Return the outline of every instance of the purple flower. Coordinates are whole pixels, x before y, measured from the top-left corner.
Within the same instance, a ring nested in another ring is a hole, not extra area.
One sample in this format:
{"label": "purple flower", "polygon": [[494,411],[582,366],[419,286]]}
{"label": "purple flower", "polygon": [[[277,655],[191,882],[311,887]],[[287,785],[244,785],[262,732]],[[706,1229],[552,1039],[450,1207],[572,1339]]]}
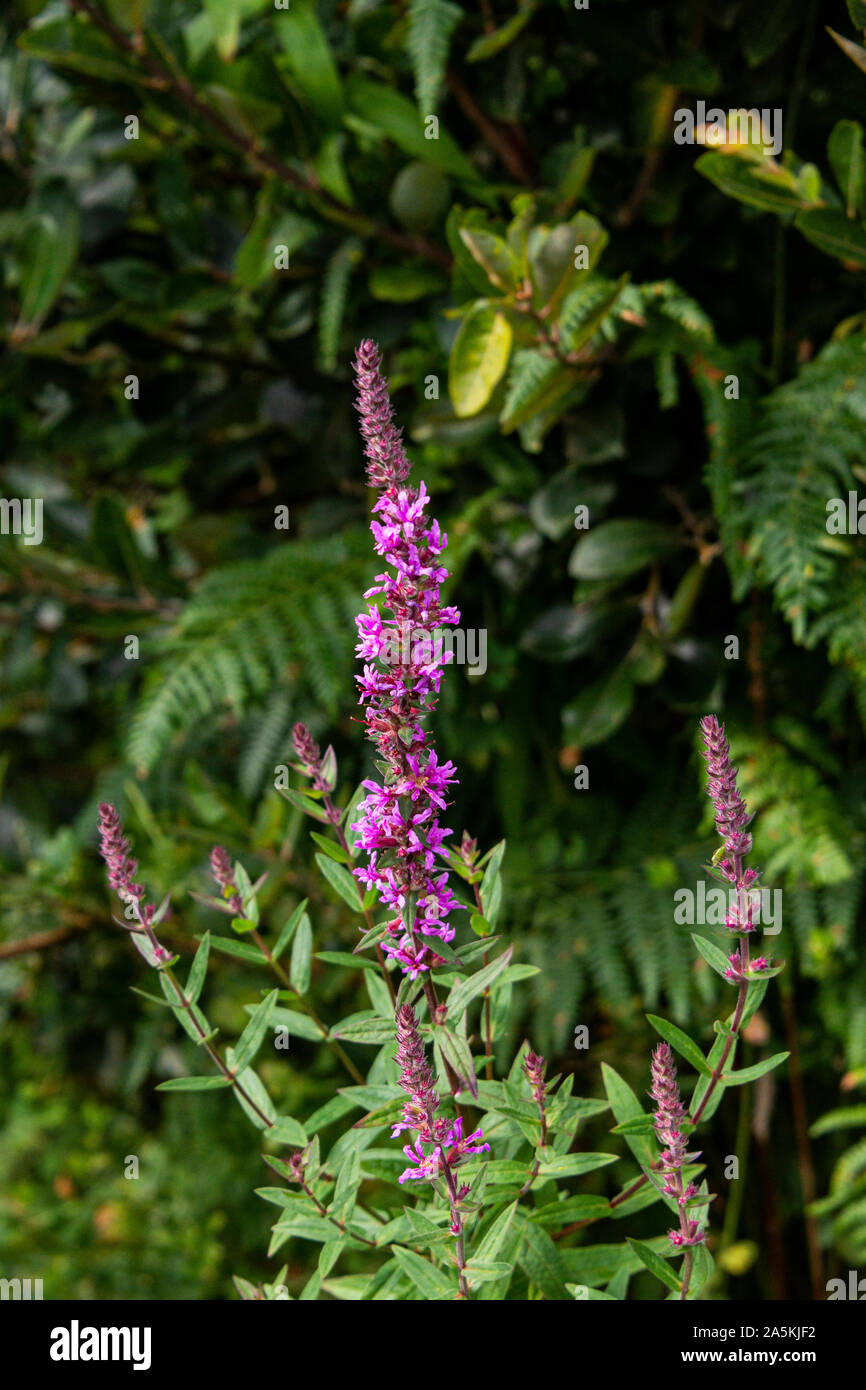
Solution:
{"label": "purple flower", "polygon": [[211,853],[210,860],[211,872],[233,912],[238,916],[243,916],[243,900],[238,890],[229,855],[223,847],[215,846]]}
{"label": "purple flower", "polygon": [[543,1056],[530,1051],[527,1055],[522,1065],[522,1069],[528,1080],[532,1091],[533,1097],[538,1105],[543,1107],[545,1102],[545,1060]]}
{"label": "purple flower", "polygon": [[704,744],[702,754],[708,765],[708,794],[713,800],[716,826],[719,834],[725,841],[725,850],[730,857],[742,857],[751,851],[752,837],[746,831],[752,819],[739,792],[736,769],[731,765],[730,752],[724,727],[715,716],[706,716],[700,721]]}
{"label": "purple flower", "polygon": [[687,1153],[687,1141],[682,1128],[687,1121],[686,1112],[681,1100],[671,1048],[667,1043],[662,1043],[654,1050],[651,1066],[651,1095],[656,1102],[654,1125],[657,1137],[662,1147],[658,1165],[663,1176],[663,1191],[676,1199],[680,1214],[680,1230],[668,1232],[671,1243],[679,1248],[702,1243],[704,1235],[699,1222],[690,1219],[687,1214],[688,1201],[698,1194],[694,1183],[683,1185],[682,1170],[685,1164],[699,1158],[699,1153]]}
{"label": "purple flower", "polygon": [[361,819],[352,826],[369,862],[353,872],[368,887],[375,886],[382,904],[394,912],[382,947],[412,979],[443,959],[420,938],[438,937],[447,944],[455,936],[448,915],[461,906],[450,892],[447,871],[436,872],[437,856],[445,856],[444,840],[452,831],[439,825],[438,815],[447,809],[449,788],[456,783],[454,763],[440,761],[421,722],[435,707],[444,666],[451,660],[437,629],[460,621],[457,609],[442,606],[440,590],[449,573],[438,561],[448,541],[437,522],[424,517],[429,499],[423,481],[417,489],[405,484],[411,467],[396,427],[377,345],[366,339],[356,351],[357,404],[367,459],[369,484],[380,490],[371,525],[375,549],[389,567],[366,593],[367,609],[357,619],[357,655],[365,665],[358,681],[368,735],[376,744],[385,769],[383,784],[368,779],[363,785],[368,794],[359,809]]}
{"label": "purple flower", "polygon": [[[409,1004],[398,1008],[396,1019],[397,1052],[394,1057],[401,1069],[400,1084],[409,1097],[403,1108],[403,1119],[393,1125],[392,1139],[405,1130],[415,1131],[417,1137],[412,1144],[404,1146],[404,1151],[412,1166],[403,1171],[399,1179],[400,1183],[412,1180],[434,1181],[442,1174],[448,1173],[474,1155],[489,1149],[480,1128],[464,1139],[462,1117],[452,1121],[437,1114],[440,1102],[413,1008]],[[426,1154],[424,1145],[432,1145],[432,1151]]]}
{"label": "purple flower", "polygon": [[154,922],[164,915],[167,899],[157,917],[155,906],[144,902],[145,888],[133,881],[138,867],[137,861],[131,857],[131,847],[123,832],[123,828],[117,810],[110,803],[100,803],[99,810],[100,851],[107,867],[107,877],[109,885],[124,903],[132,906],[138,925],[127,928],[138,937],[146,936],[153,953],[150,963],[159,967],[172,959],[169,951],[160,945],[154,930]]}
{"label": "purple flower", "polygon": [[725,921],[726,928],[741,938],[739,947],[728,959],[725,977],[740,986],[747,982],[753,970],[767,969],[771,962],[760,956],[760,963],[749,964],[749,935],[756,930],[755,915],[760,910],[761,894],[757,887],[760,877],[758,869],[743,867],[743,857],[752,850],[752,835],[747,831],[752,819],[738,788],[737,771],[733,766],[724,727],[714,715],[701,718],[700,724],[704,747],[701,751],[707,762],[708,776],[708,793],[713,800],[717,831],[724,838],[723,857],[709,869],[718,873],[733,886],[730,891],[731,901]]}

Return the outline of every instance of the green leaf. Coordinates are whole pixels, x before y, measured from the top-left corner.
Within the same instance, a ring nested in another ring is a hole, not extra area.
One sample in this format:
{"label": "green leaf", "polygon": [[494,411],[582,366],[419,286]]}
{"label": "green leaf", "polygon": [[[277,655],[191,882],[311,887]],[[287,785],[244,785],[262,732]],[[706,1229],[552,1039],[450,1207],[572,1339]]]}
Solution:
{"label": "green leaf", "polygon": [[449,393],[457,416],[463,418],[475,415],[486,405],[507,367],[512,343],[512,329],[505,315],[493,305],[478,303],[465,317],[452,347],[449,359]]}
{"label": "green leaf", "polygon": [[483,229],[470,226],[459,227],[459,237],[473,258],[482,268],[493,286],[507,293],[514,292],[520,272],[519,262],[513,251],[502,237]]}
{"label": "green leaf", "polygon": [[493,982],[510,964],[513,948],[509,946],[506,951],[474,974],[455,984],[447,999],[449,1019],[456,1023],[461,1020],[469,1003],[486,989],[490,987]]}
{"label": "green leaf", "polygon": [[499,28],[490,33],[482,35],[474,41],[465,55],[466,61],[472,63],[484,61],[495,55],[509,45],[519,34],[528,23],[537,9],[537,0],[529,0]]}
{"label": "green leaf", "polygon": [[502,897],[501,869],[507,841],[502,840],[492,849],[484,869],[484,874],[480,888],[480,893],[484,917],[494,931],[499,915]]}
{"label": "green leaf", "polygon": [[220,1089],[224,1089],[232,1084],[230,1079],[221,1076],[194,1076],[175,1078],[168,1080],[157,1085],[156,1090],[163,1091],[202,1091]]}
{"label": "green leaf", "polygon": [[307,1134],[305,1128],[293,1117],[281,1116],[276,1119],[274,1126],[268,1131],[268,1138],[279,1143],[285,1143],[296,1146],[304,1146],[307,1142]]}
{"label": "green leaf", "polygon": [[828,27],[827,31],[842,50],[856,65],[861,71],[866,72],[866,49],[834,31]]}
{"label": "green leaf", "polygon": [[567,1270],[558,1250],[548,1233],[535,1223],[526,1222],[523,1229],[523,1238],[518,1259],[520,1265],[533,1285],[548,1299],[560,1301],[567,1298],[566,1281],[568,1277]]}
{"label": "green leaf", "polygon": [[561,1179],[582,1175],[618,1161],[619,1155],[600,1153],[579,1153],[558,1155],[542,1160],[539,1169],[539,1177]]}
{"label": "green leaf", "polygon": [[577,697],[565,705],[562,710],[563,729],[569,740],[581,750],[605,742],[626,720],[634,704],[634,684],[624,667],[617,667],[609,674],[585,687]]}
{"label": "green leaf", "polygon": [[233,1069],[238,1073],[249,1065],[258,1053],[271,1020],[271,1016],[277,1002],[278,990],[274,989],[253,1009],[249,1020],[242,1032],[234,1049],[234,1059]]}
{"label": "green leaf", "polygon": [[248,943],[212,935],[210,944],[211,948],[229,955],[261,965],[268,965],[267,959],[258,947]]}
{"label": "green leaf", "polygon": [[828,156],[843,197],[848,218],[852,218],[858,214],[862,217],[866,209],[866,159],[863,142],[863,128],[859,122],[841,119],[834,127],[830,135],[827,148]]}
{"label": "green leaf", "polygon": [[286,1028],[290,1035],[297,1036],[310,1041],[320,1041],[329,1035],[311,1016],[290,1009],[279,1007],[274,1010],[270,1021],[274,1027],[282,1026]]}
{"label": "green leaf", "polygon": [[675,1025],[655,1015],[648,1014],[647,1018],[651,1025],[659,1034],[668,1043],[700,1073],[706,1076],[712,1076],[712,1071],[699,1047],[689,1037],[686,1033]]}
{"label": "green leaf", "polygon": [[575,578],[590,580],[622,580],[671,554],[677,547],[676,537],[669,528],[658,523],[635,518],[622,518],[601,522],[595,526],[577,543],[569,562],[569,573]]}
{"label": "green leaf", "polygon": [[587,279],[596,265],[608,240],[608,234],[598,221],[588,213],[580,212],[569,221],[552,228],[539,224],[531,230],[528,240],[528,255],[533,291],[532,307],[537,311],[544,309],[552,316],[556,315],[566,295]]}
{"label": "green leaf", "polygon": [[472,187],[477,196],[487,196],[480,193],[481,179],[456,142],[440,123],[438,138],[427,140],[425,133],[425,122],[414,103],[387,85],[361,76],[354,76],[345,84],[349,107],[364,123],[395,143],[408,154],[438,167],[458,180]]}
{"label": "green leaf", "polygon": [[474,1258],[479,1261],[484,1262],[494,1261],[506,1240],[517,1210],[518,1202],[514,1201],[496,1217],[488,1227],[483,1237],[474,1246]]}
{"label": "green leaf", "polygon": [[348,1224],[353,1214],[360,1182],[361,1164],[359,1151],[353,1148],[348,1153],[340,1166],[333,1196],[329,1209],[332,1216],[344,1224]]}
{"label": "green leaf", "polygon": [[14,333],[33,335],[46,317],[57,299],[68,275],[77,258],[80,233],[80,224],[77,212],[71,207],[65,210],[60,217],[44,212],[30,228],[21,249],[19,286],[20,318]]}
{"label": "green leaf", "polygon": [[506,394],[500,417],[500,425],[504,433],[508,433],[559,407],[565,410],[576,388],[577,379],[574,373],[549,354],[533,348],[516,350],[511,363]]}
{"label": "green leaf", "polygon": [[309,987],[310,980],[313,937],[312,929],[308,916],[304,913],[300,920],[293,939],[289,973],[292,986],[299,995],[305,995]]}
{"label": "green leaf", "polygon": [[329,817],[319,804],[313,800],[306,794],[296,792],[289,788],[277,788],[278,793],[286,800],[305,814],[323,823],[330,824]]}
{"label": "green leaf", "polygon": [[416,98],[421,115],[426,117],[436,111],[444,77],[452,33],[463,17],[463,9],[447,0],[409,0],[406,46],[411,58],[415,82]]}
{"label": "green leaf", "polygon": [[681,1281],[677,1277],[666,1261],[647,1245],[631,1238],[627,1238],[632,1249],[646,1267],[652,1273],[669,1289],[679,1293],[682,1287]]}
{"label": "green leaf", "polygon": [[866,265],[866,229],[862,223],[851,221],[840,209],[818,208],[800,213],[795,220],[795,226],[808,240],[824,252],[842,261]]}
{"label": "green leaf", "polygon": [[794,175],[788,170],[770,160],[757,162],[745,159],[738,155],[728,155],[718,152],[711,152],[698,157],[695,168],[726,194],[763,211],[782,213],[794,213],[808,206],[800,190]]}
{"label": "green leaf", "polygon": [[[602,1062],[603,1080],[612,1111],[616,1120],[621,1123],[642,1117],[645,1112],[634,1092],[612,1067]],[[646,1134],[638,1133],[625,1136],[626,1142],[642,1168],[648,1168],[654,1160],[655,1154],[653,1146]]]}
{"label": "green leaf", "polygon": [[722,1083],[726,1086],[745,1084],[756,1080],[778,1066],[788,1058],[790,1052],[784,1051],[753,1065],[736,1072],[727,1072],[722,1075]]}
{"label": "green leaf", "polygon": [[311,837],[320,847],[327,857],[340,864],[352,867],[354,863],[352,857],[342,845],[316,832],[310,831]]}
{"label": "green leaf", "polygon": [[283,927],[272,950],[273,957],[278,960],[289,944],[303,916],[308,903],[306,897],[293,911]]}
{"label": "green leaf", "polygon": [[459,1292],[456,1281],[451,1279],[429,1261],[409,1250],[395,1245],[394,1255],[399,1264],[414,1285],[427,1301],[439,1301],[455,1299]]}
{"label": "green leaf", "polygon": [[465,1271],[471,1287],[481,1283],[508,1277],[512,1271],[512,1266],[506,1262],[484,1261],[474,1258],[466,1262]]}
{"label": "green leaf", "polygon": [[378,963],[371,959],[358,956],[348,952],[340,951],[323,951],[316,953],[316,959],[355,970],[365,970],[375,972],[379,969]]}
{"label": "green leaf", "polygon": [[281,10],[271,17],[272,29],[285,56],[277,60],[277,65],[288,71],[309,107],[328,129],[336,129],[341,125],[343,110],[343,91],[337,68],[326,34],[318,17],[313,0],[292,0],[290,10]]}
{"label": "green leaf", "polygon": [[473,1096],[477,1094],[477,1085],[474,1064],[467,1040],[461,1035],[454,1032],[446,1026],[436,1026],[433,1031],[434,1044],[442,1057],[448,1062],[463,1084],[463,1089],[468,1089]]}
{"label": "green leaf", "polygon": [[185,993],[192,1004],[196,1003],[201,993],[206,975],[210,946],[210,934],[208,930],[202,937],[191,967],[186,986]]}
{"label": "green leaf", "polygon": [[431,294],[443,292],[446,288],[446,283],[441,274],[424,266],[397,265],[376,267],[370,275],[368,283],[372,295],[381,301],[395,303],[407,303],[416,301]]}
{"label": "green leaf", "polygon": [[716,946],[705,938],[695,934],[691,934],[691,938],[697,950],[717,974],[726,979],[726,972],[729,967],[729,961],[723,950]]}
{"label": "green leaf", "polygon": [[350,873],[342,866],[337,864],[331,859],[321,854],[316,854],[315,858],[318,866],[324,876],[339,895],[354,912],[362,912],[362,903],[356,881]]}
{"label": "green leaf", "polygon": [[367,1045],[381,1045],[394,1040],[394,1020],[384,1020],[366,1013],[361,1015],[352,1015],[331,1029],[331,1037],[338,1039],[345,1040]]}
{"label": "green leaf", "polygon": [[866,1128],[866,1104],[862,1104],[833,1110],[824,1115],[812,1125],[809,1131],[811,1137],[819,1137],[824,1134],[846,1128]]}

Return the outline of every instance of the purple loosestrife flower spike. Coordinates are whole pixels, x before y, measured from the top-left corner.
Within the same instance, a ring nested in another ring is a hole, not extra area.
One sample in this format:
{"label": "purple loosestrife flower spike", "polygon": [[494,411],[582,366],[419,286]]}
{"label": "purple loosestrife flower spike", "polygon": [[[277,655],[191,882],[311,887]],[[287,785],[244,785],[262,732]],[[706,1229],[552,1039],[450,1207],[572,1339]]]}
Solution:
{"label": "purple loosestrife flower spike", "polygon": [[739,792],[736,769],[732,766],[729,747],[724,727],[715,716],[706,716],[700,721],[704,744],[702,753],[708,764],[708,794],[713,800],[716,826],[719,834],[725,841],[725,849],[729,855],[743,857],[752,849],[752,836],[746,833],[752,819]]}
{"label": "purple loosestrife flower spike", "polygon": [[300,761],[309,775],[315,777],[318,773],[321,762],[321,750],[305,724],[298,722],[293,727],[292,735],[294,748]]}
{"label": "purple loosestrife flower spike", "polygon": [[524,1061],[522,1068],[529,1082],[534,1099],[539,1106],[543,1106],[545,1102],[545,1060],[543,1056],[529,1051]]}
{"label": "purple loosestrife flower spike", "polygon": [[[414,1011],[410,1004],[398,1008],[396,1019],[397,1052],[395,1057],[401,1069],[400,1084],[410,1097],[404,1105],[403,1120],[395,1124],[392,1131],[392,1139],[405,1130],[416,1131],[414,1144],[404,1146],[404,1151],[411,1164],[399,1177],[400,1184],[412,1180],[434,1181],[442,1174],[453,1188],[451,1174],[455,1168],[476,1154],[489,1149],[489,1145],[484,1142],[480,1128],[464,1139],[462,1118],[451,1120],[437,1115],[439,1100]],[[425,1153],[424,1144],[433,1146],[431,1153]],[[453,1200],[461,1200],[454,1189]]]}
{"label": "purple loosestrife flower spike", "polygon": [[659,1163],[664,1178],[663,1191],[676,1199],[679,1209],[681,1226],[679,1231],[668,1232],[671,1243],[679,1248],[700,1244],[705,1238],[699,1222],[690,1219],[687,1214],[687,1202],[698,1193],[694,1184],[683,1185],[682,1169],[685,1164],[698,1158],[698,1153],[689,1154],[682,1126],[686,1121],[686,1112],[681,1100],[671,1048],[667,1043],[662,1043],[654,1050],[651,1066],[652,1083],[650,1092],[657,1105],[654,1124],[657,1137],[662,1147]]}
{"label": "purple loosestrife flower spike", "polygon": [[239,916],[243,914],[243,900],[238,890],[229,855],[223,847],[215,846],[211,853],[210,860],[211,872],[233,912]]}
{"label": "purple loosestrife flower spike", "polygon": [[741,938],[740,945],[729,957],[725,975],[731,982],[741,985],[753,975],[769,968],[771,961],[763,955],[750,962],[749,934],[755,931],[755,913],[760,911],[761,894],[757,886],[761,875],[757,869],[743,867],[743,858],[751,851],[753,842],[748,828],[753,819],[739,791],[736,769],[732,765],[729,746],[724,727],[714,715],[701,718],[700,725],[704,747],[700,750],[708,765],[708,793],[713,801],[716,827],[724,842],[721,860],[717,867],[724,879],[732,885],[725,926]]}
{"label": "purple loosestrife flower spike", "polygon": [[100,852],[107,866],[107,881],[122,902],[133,907],[138,926],[129,929],[135,933],[146,935],[154,952],[154,959],[158,965],[171,959],[170,952],[160,945],[153,928],[156,911],[154,905],[144,903],[145,888],[133,881],[139,864],[131,856],[131,847],[123,832],[123,828],[117,810],[110,803],[100,803],[99,811]]}
{"label": "purple loosestrife flower spike", "polygon": [[428,498],[423,481],[417,489],[406,484],[410,465],[393,418],[377,345],[367,340],[359,345],[355,362],[361,430],[366,446],[369,483],[380,491],[371,526],[376,550],[389,567],[366,593],[367,608],[357,619],[359,641],[355,651],[364,664],[363,675],[357,678],[367,731],[386,767],[383,784],[367,779],[363,785],[368,794],[359,807],[361,819],[352,826],[370,861],[353,872],[367,887],[376,886],[382,904],[394,912],[383,947],[412,979],[442,960],[424,938],[454,939],[448,913],[461,906],[450,891],[447,871],[437,872],[437,856],[445,857],[444,840],[452,831],[439,825],[439,814],[447,808],[447,789],[456,782],[454,763],[440,762],[421,721],[435,708],[442,672],[453,653],[444,651],[440,626],[460,622],[457,608],[441,606],[440,590],[449,573],[438,561],[448,541],[437,522],[425,519]]}

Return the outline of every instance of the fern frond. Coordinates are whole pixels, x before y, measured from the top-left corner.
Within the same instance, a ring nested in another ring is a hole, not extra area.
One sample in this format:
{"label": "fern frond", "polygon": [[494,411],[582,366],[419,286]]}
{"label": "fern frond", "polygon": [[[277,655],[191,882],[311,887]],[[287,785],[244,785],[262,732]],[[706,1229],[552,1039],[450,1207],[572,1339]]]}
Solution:
{"label": "fern frond", "polygon": [[354,237],[349,237],[341,245],[329,261],[323,274],[318,323],[317,356],[319,368],[331,372],[335,367],[339,356],[341,332],[352,271],[361,259],[362,251],[361,241]]}
{"label": "fern frond", "polygon": [[350,688],[355,639],[353,615],[359,610],[367,543],[348,538],[290,543],[255,561],[243,561],[211,572],[191,598],[173,632],[164,639],[132,722],[128,751],[143,775],[199,721],[213,720],[227,707],[236,718],[279,685],[302,688],[328,714],[334,715]]}
{"label": "fern frond", "polygon": [[415,82],[416,98],[422,117],[435,113],[444,78],[453,31],[463,17],[463,9],[449,0],[410,0],[408,8],[408,28],[406,44],[412,64]]}

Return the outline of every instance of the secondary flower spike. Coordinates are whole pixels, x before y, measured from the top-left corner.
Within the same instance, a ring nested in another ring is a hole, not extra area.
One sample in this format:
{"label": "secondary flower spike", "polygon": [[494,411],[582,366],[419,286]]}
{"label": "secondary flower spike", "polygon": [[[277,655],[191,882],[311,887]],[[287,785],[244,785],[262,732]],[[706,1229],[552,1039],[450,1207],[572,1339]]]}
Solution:
{"label": "secondary flower spike", "polygon": [[369,863],[353,872],[368,886],[376,886],[381,902],[394,913],[382,946],[412,978],[441,961],[428,939],[453,940],[449,913],[460,906],[449,889],[448,874],[436,861],[446,854],[442,844],[451,831],[439,825],[439,814],[446,809],[448,788],[456,782],[454,763],[440,762],[421,721],[435,708],[443,669],[453,654],[444,649],[441,628],[460,622],[458,609],[441,605],[441,587],[449,573],[438,561],[448,542],[437,521],[425,518],[429,498],[422,480],[417,490],[406,482],[410,467],[394,417],[376,343],[365,339],[357,349],[355,365],[361,433],[364,440],[370,485],[380,491],[371,525],[375,549],[389,567],[366,593],[367,609],[356,619],[360,639],[355,650],[365,665],[358,680],[368,736],[375,742],[384,771],[382,783],[367,779],[363,785],[368,794],[359,807],[361,819],[353,825]]}
{"label": "secondary flower spike", "polygon": [[[399,1177],[400,1184],[412,1180],[434,1181],[443,1174],[449,1180],[453,1170],[475,1154],[489,1150],[489,1144],[483,1143],[483,1135],[480,1129],[463,1138],[463,1119],[450,1120],[436,1115],[440,1104],[413,1008],[404,1004],[396,1013],[397,1052],[395,1058],[401,1069],[400,1084],[409,1097],[403,1108],[403,1119],[393,1125],[392,1139],[405,1130],[416,1131],[414,1144],[405,1146],[404,1151],[411,1164]],[[467,1193],[454,1187],[453,1196],[456,1205]],[[425,1154],[424,1144],[434,1146],[429,1154]]]}
{"label": "secondary flower spike", "polygon": [[686,1113],[680,1097],[672,1051],[668,1043],[661,1043],[653,1054],[651,1066],[652,1083],[650,1092],[657,1106],[654,1124],[657,1137],[662,1147],[659,1163],[664,1179],[663,1191],[676,1199],[680,1217],[680,1231],[669,1231],[669,1239],[676,1247],[686,1247],[700,1244],[705,1237],[699,1222],[688,1218],[688,1202],[698,1194],[694,1183],[683,1184],[682,1170],[685,1164],[696,1159],[701,1155],[687,1153],[687,1142],[682,1132],[682,1126],[686,1121]]}

